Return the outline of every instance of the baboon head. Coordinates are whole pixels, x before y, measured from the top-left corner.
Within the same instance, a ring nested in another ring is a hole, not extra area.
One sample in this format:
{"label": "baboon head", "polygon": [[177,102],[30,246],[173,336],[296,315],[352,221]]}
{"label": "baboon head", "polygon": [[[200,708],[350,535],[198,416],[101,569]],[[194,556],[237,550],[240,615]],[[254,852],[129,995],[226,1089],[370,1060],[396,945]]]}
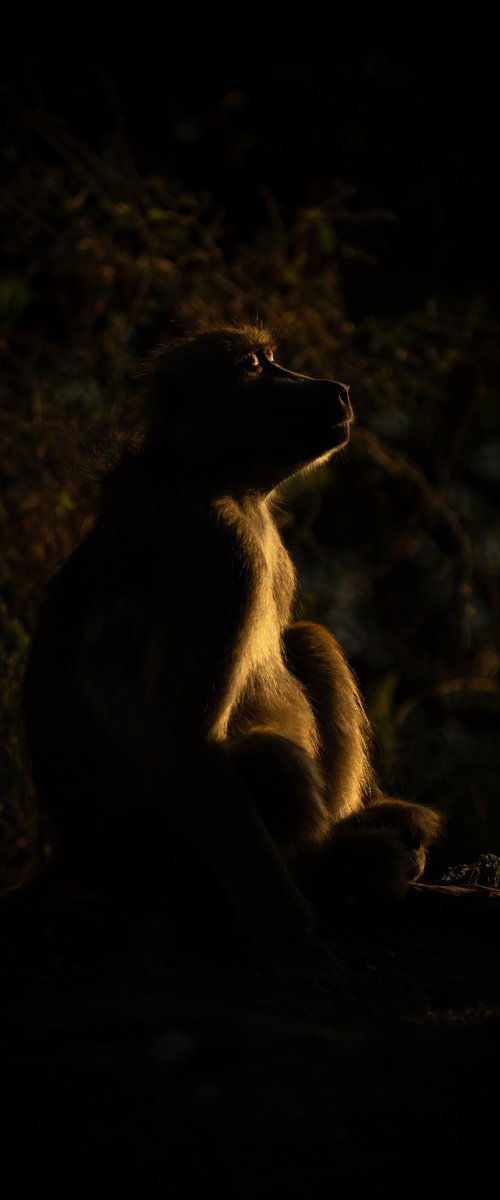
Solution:
{"label": "baboon head", "polygon": [[151,400],[151,441],[167,442],[179,469],[196,471],[197,477],[238,491],[253,490],[268,492],[291,475],[329,457],[347,443],[353,415],[347,386],[330,379],[317,379],[288,370],[276,361],[273,338],[266,329],[256,326],[220,327],[182,340],[155,355]]}

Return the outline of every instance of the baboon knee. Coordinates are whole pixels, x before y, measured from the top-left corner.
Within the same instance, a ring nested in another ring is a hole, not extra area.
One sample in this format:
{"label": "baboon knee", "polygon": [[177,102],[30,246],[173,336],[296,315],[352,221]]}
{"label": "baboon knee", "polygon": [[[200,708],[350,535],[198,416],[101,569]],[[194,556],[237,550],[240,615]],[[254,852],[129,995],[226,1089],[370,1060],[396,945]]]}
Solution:
{"label": "baboon knee", "polygon": [[434,810],[419,804],[386,797],[379,795],[360,815],[360,823],[366,828],[390,827],[396,831],[406,846],[415,851],[427,851],[442,831],[443,817]]}

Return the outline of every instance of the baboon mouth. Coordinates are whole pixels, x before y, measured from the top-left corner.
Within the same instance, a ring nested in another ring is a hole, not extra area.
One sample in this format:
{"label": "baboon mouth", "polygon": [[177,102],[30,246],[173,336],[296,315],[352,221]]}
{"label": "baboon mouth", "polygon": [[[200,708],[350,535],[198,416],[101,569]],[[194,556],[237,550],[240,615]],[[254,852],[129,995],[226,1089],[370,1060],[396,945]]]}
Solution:
{"label": "baboon mouth", "polygon": [[332,448],[339,448],[345,445],[350,441],[351,431],[351,423],[349,420],[345,420],[332,427],[331,437],[332,441]]}

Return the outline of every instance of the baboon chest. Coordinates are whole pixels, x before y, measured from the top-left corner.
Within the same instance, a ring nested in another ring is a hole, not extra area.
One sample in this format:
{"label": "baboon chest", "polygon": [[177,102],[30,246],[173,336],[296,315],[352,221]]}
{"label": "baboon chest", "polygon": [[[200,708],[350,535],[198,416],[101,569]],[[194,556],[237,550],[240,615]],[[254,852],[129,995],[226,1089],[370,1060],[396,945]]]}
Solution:
{"label": "baboon chest", "polygon": [[255,667],[277,654],[281,656],[281,635],[290,618],[296,583],[294,568],[282,542],[274,522],[267,508],[263,504],[243,526],[240,532],[242,553],[246,559],[247,593],[245,599],[241,636],[251,663]]}
{"label": "baboon chest", "polygon": [[231,650],[225,702],[217,725],[222,736],[239,736],[258,725],[264,725],[290,736],[295,736],[297,720],[301,728],[308,727],[307,743],[310,739],[309,726],[313,719],[299,683],[289,672],[284,658],[282,635],[290,620],[295,590],[295,572],[271,515],[264,506],[247,514],[240,511],[234,524],[236,573],[243,582],[239,620]]}

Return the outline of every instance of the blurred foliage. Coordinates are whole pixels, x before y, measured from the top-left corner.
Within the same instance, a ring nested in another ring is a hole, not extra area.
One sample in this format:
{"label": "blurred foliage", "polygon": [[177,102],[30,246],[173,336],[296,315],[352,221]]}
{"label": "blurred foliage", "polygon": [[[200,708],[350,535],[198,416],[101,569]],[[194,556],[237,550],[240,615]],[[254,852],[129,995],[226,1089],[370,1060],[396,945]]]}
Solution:
{"label": "blurred foliage", "polygon": [[498,701],[500,590],[500,434],[498,423],[499,324],[479,295],[453,306],[432,295],[423,307],[391,318],[373,313],[353,322],[344,302],[343,273],[353,259],[385,279],[372,251],[371,230],[394,219],[387,211],[353,212],[354,187],[337,181],[317,206],[284,211],[264,186],[260,189],[268,218],[245,235],[218,207],[208,191],[192,192],[179,179],[138,173],[125,139],[118,136],[102,156],[74,137],[60,121],[34,112],[24,113],[21,135],[4,146],[9,178],[0,191],[4,272],[0,284],[1,350],[0,461],[4,482],[0,512],[4,550],[1,567],[3,638],[0,697],[4,725],[2,781],[3,865],[9,875],[34,839],[35,818],[26,798],[18,750],[18,689],[27,642],[44,582],[82,534],[82,498],[77,469],[79,437],[97,425],[111,403],[129,387],[131,366],[152,345],[180,332],[197,317],[265,318],[280,334],[283,361],[293,368],[349,381],[358,419],[349,450],[322,470],[290,483],[282,530],[300,569],[302,614],[323,620],[338,635],[361,682],[375,730],[377,767],[384,785],[402,795],[438,805],[448,816],[447,846],[437,852],[436,865],[496,849],[500,843]]}

